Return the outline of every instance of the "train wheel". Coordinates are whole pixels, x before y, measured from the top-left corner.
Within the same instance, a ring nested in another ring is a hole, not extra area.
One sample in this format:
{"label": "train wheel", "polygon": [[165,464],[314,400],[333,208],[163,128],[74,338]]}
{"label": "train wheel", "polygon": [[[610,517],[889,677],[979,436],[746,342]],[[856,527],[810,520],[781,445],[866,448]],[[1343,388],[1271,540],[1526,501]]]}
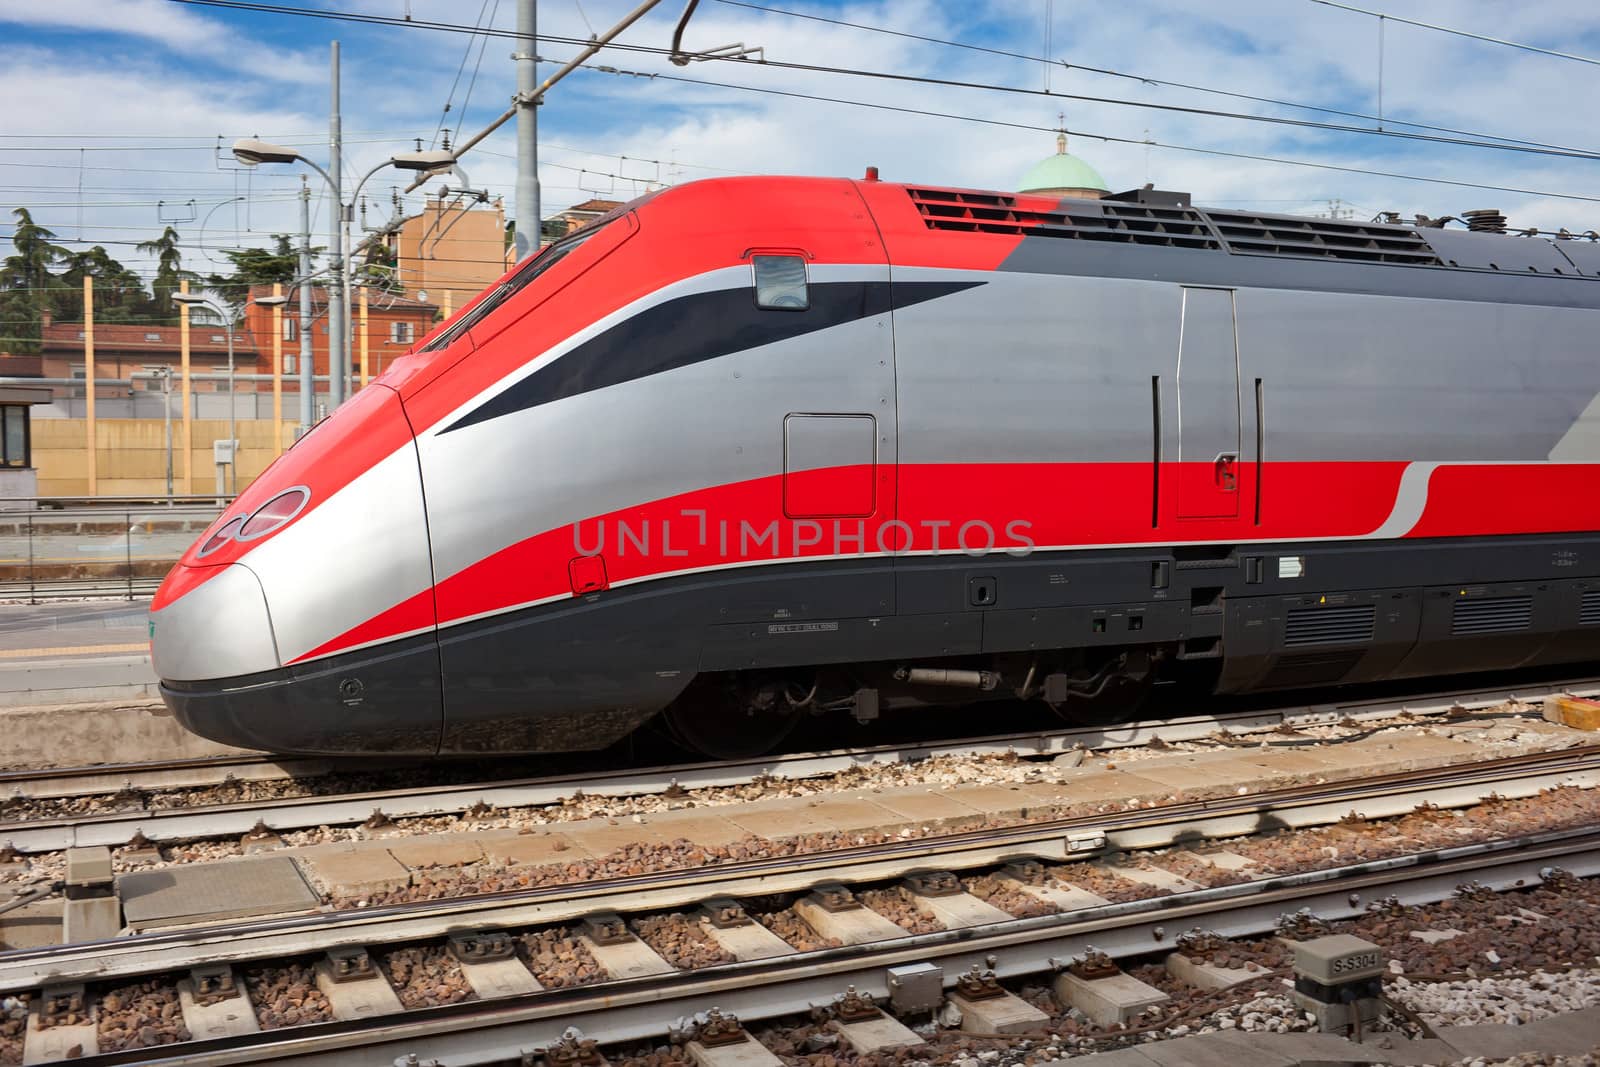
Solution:
{"label": "train wheel", "polygon": [[789,735],[802,716],[801,709],[764,699],[742,687],[730,687],[684,695],[663,713],[665,725],[678,743],[708,758],[730,760],[750,758],[771,751]]}

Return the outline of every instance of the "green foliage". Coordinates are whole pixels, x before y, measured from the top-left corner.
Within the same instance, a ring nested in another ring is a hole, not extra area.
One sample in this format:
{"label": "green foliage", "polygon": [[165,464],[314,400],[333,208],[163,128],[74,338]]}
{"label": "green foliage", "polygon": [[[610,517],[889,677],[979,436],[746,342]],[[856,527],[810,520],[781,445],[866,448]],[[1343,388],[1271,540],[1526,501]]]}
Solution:
{"label": "green foliage", "polygon": [[225,274],[210,273],[206,279],[208,286],[222,293],[230,302],[241,303],[246,299],[250,287],[278,283],[287,285],[295,280],[299,272],[299,258],[288,235],[274,235],[274,246],[268,249],[254,248],[226,251],[222,253],[233,265],[233,272]]}
{"label": "green foliage", "polygon": [[157,257],[157,270],[152,285],[156,314],[177,321],[172,294],[178,290],[181,280],[196,282],[201,280],[199,274],[182,269],[182,259],[179,247],[180,236],[173,226],[167,226],[159,237],[153,240],[139,243],[136,247],[138,251]]}

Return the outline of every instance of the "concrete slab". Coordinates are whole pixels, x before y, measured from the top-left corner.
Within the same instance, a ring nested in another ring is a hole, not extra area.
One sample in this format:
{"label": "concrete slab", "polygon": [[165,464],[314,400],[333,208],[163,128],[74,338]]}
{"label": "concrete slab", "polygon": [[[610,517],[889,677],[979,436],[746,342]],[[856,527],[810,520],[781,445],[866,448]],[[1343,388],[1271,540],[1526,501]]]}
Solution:
{"label": "concrete slab", "polygon": [[77,943],[103,940],[116,937],[123,928],[123,912],[121,902],[113,895],[83,899],[69,899],[62,902],[62,939],[67,943]]}
{"label": "concrete slab", "polygon": [[749,837],[749,832],[731,819],[697,810],[661,813],[651,816],[651,824],[670,840],[682,839],[704,847],[716,848],[728,845]]}
{"label": "concrete slab", "polygon": [[794,907],[797,914],[822,937],[833,939],[843,945],[864,944],[909,936],[907,931],[883,916],[865,907],[836,912],[827,911],[814,897],[809,896],[796,901]]}
{"label": "concrete slab", "polygon": [[858,1055],[867,1055],[892,1049],[925,1044],[924,1040],[913,1031],[886,1014],[873,1019],[849,1022],[834,1020],[829,1024]]}
{"label": "concrete slab", "polygon": [[485,856],[489,861],[510,866],[541,866],[566,863],[594,857],[592,853],[567,834],[539,832],[531,834],[516,834],[508,836],[479,835],[479,843]]}
{"label": "concrete slab", "polygon": [[[79,697],[80,703],[45,703],[59,698],[38,689],[88,688],[76,685],[65,687],[37,684],[42,679],[32,678],[12,690],[31,689],[36,692],[12,692],[12,699],[0,699],[0,703],[33,705],[0,708],[0,735],[7,738],[6,766],[11,769],[115,763],[140,760],[212,757],[245,752],[200,738],[181,727],[160,700],[147,662],[130,670],[139,677],[95,679],[91,681],[119,685],[123,688],[97,695],[91,689]],[[130,667],[117,667],[111,673],[129,675]]]}
{"label": "concrete slab", "polygon": [[912,895],[923,908],[931,913],[949,929],[956,929],[1010,921],[1016,918],[1009,913],[967,892],[943,896],[928,896],[912,891]]}
{"label": "concrete slab", "polygon": [[1103,869],[1127,880],[1176,893],[1197,890],[1205,887],[1193,881],[1157,867],[1149,868],[1114,865],[1106,865]]}
{"label": "concrete slab", "polygon": [[699,927],[712,940],[737,960],[746,961],[774,958],[796,953],[795,948],[757,921],[737,927],[719,928],[702,918]]}
{"label": "concrete slab", "polygon": [[1505,1059],[1524,1053],[1538,1053],[1550,1056],[1583,1054],[1600,1045],[1600,1005],[1522,1025],[1435,1026],[1437,1038],[1457,1051],[1457,1058]]}
{"label": "concrete slab", "polygon": [[480,999],[490,999],[527,994],[540,991],[543,987],[520,960],[512,958],[489,961],[458,961],[462,973]]}
{"label": "concrete slab", "polygon": [[1025,811],[1054,807],[1061,803],[1058,788],[1053,786],[1046,790],[1040,787],[1015,784],[1009,785],[961,786],[950,789],[947,794],[957,802],[990,818],[1015,818]]}
{"label": "concrete slab", "polygon": [[755,1040],[747,1036],[746,1040],[729,1044],[707,1046],[698,1041],[691,1041],[685,1047],[690,1060],[699,1067],[782,1067],[783,1061]]}
{"label": "concrete slab", "polygon": [[903,825],[903,818],[876,804],[862,800],[839,800],[831,798],[811,801],[795,807],[744,806],[728,815],[731,820],[755,835],[775,840],[817,833],[854,833]]}
{"label": "concrete slab", "polygon": [[903,819],[911,825],[950,830],[964,828],[983,821],[984,813],[942,792],[933,792],[919,787],[915,789],[887,790],[873,796],[873,802]]}
{"label": "concrete slab", "polygon": [[1050,1021],[1050,1016],[1008,991],[1003,996],[973,1000],[952,992],[950,999],[962,1012],[961,1030],[969,1033],[1006,1034],[1018,1034],[1042,1031]]}
{"label": "concrete slab", "polygon": [[[1375,1046],[1362,1046],[1338,1035],[1314,1033],[1245,1033],[1237,1031],[1224,1031],[1204,1037],[1210,1043],[1232,1047],[1239,1058],[1234,1062],[1240,1067],[1250,1064],[1249,1057],[1259,1051],[1285,1057],[1295,1063],[1313,1062],[1336,1063],[1385,1063],[1384,1055],[1389,1051]],[[1404,1040],[1394,1035],[1384,1035],[1393,1038],[1393,1044],[1403,1044]]]}
{"label": "concrete slab", "polygon": [[184,1023],[196,1040],[236,1037],[260,1031],[258,1021],[242,983],[237,983],[238,994],[212,1004],[201,1004],[196,1000],[192,980],[186,977],[178,981],[180,1006]]}
{"label": "concrete slab", "polygon": [[614,978],[621,979],[674,973],[678,970],[637,937],[618,944],[599,944],[587,935],[581,935],[580,939],[603,969]]}
{"label": "concrete slab", "polygon": [[411,879],[410,871],[381,845],[373,844],[363,848],[324,851],[300,855],[301,862],[308,867],[311,878],[325,887],[334,897],[359,898],[378,893],[392,892],[408,887]]}
{"label": "concrete slab", "polygon": [[48,898],[21,906],[0,916],[0,948],[11,950],[38,948],[62,943],[62,901],[58,898]]}
{"label": "concrete slab", "polygon": [[454,834],[450,835],[432,835],[408,840],[390,841],[387,846],[389,853],[402,864],[411,869],[464,866],[481,862],[484,858],[483,849],[468,835]]}
{"label": "concrete slab", "polygon": [[1298,1060],[1272,1050],[1271,1046],[1248,1047],[1235,1044],[1208,1040],[1206,1035],[1152,1042],[1139,1046],[1139,1052],[1158,1067],[1296,1067]]}
{"label": "concrete slab", "polygon": [[130,928],[145,929],[210,920],[219,920],[263,915],[294,914],[317,909],[321,900],[308,885],[293,861],[284,856],[178,866],[169,869],[123,874],[117,881],[125,919]]}
{"label": "concrete slab", "polygon": [[618,821],[615,825],[608,823],[601,825],[571,824],[564,829],[577,844],[596,857],[601,857],[635,844],[666,844],[672,839],[658,830],[653,823],[639,823]]}
{"label": "concrete slab", "polygon": [[1064,971],[1055,978],[1054,989],[1058,1001],[1076,1008],[1101,1026],[1111,1026],[1129,1022],[1151,1007],[1168,1003],[1170,996],[1158,989],[1123,973],[1103,978],[1083,979]]}
{"label": "concrete slab", "polygon": [[328,999],[334,1016],[337,1020],[346,1021],[398,1013],[404,1010],[399,998],[382,974],[376,970],[369,977],[341,982],[334,980],[330,964],[322,959],[315,967],[318,987]]}
{"label": "concrete slab", "polygon": [[1242,968],[1224,967],[1194,960],[1179,951],[1167,955],[1165,962],[1166,969],[1176,979],[1196,988],[1206,990],[1217,990],[1226,989],[1268,973],[1267,969],[1251,963]]}

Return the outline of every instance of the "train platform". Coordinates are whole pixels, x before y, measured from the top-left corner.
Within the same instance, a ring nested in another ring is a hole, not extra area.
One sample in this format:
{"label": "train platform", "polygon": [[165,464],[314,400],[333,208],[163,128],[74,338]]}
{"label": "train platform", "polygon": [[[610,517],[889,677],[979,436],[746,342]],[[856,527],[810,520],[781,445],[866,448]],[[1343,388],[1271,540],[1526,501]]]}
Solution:
{"label": "train platform", "polygon": [[0,604],[0,728],[7,740],[5,768],[15,769],[204,757],[239,752],[188,733],[169,715],[161,701],[149,651],[147,600],[40,604]]}
{"label": "train platform", "polygon": [[149,653],[148,600],[48,604],[0,604],[0,708],[82,701],[151,699],[159,697]]}

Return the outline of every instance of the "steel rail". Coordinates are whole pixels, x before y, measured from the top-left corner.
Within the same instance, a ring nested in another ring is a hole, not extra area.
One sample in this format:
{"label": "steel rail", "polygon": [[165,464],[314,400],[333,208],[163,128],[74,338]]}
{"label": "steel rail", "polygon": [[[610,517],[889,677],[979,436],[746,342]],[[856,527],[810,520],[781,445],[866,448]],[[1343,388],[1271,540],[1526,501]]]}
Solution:
{"label": "steel rail", "polygon": [[1464,879],[1499,891],[1541,884],[1556,866],[1583,878],[1600,874],[1600,830],[1587,828],[1421,852],[1403,857],[1032,918],[770,959],[412,1011],[349,1022],[339,1022],[85,1058],[85,1064],[145,1063],[167,1067],[206,1067],[287,1059],[314,1067],[343,1067],[389,1060],[397,1066],[474,1067],[520,1061],[557,1042],[571,1027],[604,1045],[659,1038],[692,1013],[714,1004],[747,1023],[790,1015],[828,1004],[848,987],[882,1001],[891,995],[888,968],[909,963],[935,963],[947,988],[973,966],[991,970],[1002,980],[1058,971],[1093,948],[1117,959],[1171,950],[1180,931],[1195,924],[1228,938],[1271,933],[1282,916],[1305,908],[1327,921],[1359,916],[1369,902],[1391,897],[1408,906],[1435,902],[1454,894]]}
{"label": "steel rail", "polygon": [[[1381,720],[1404,714],[1423,717],[1496,706],[1511,700],[1535,702],[1557,694],[1600,694],[1600,679],[1589,678],[1533,685],[1499,686],[1402,697],[1319,703],[1109,726],[1009,734],[977,739],[913,743],[764,757],[744,762],[712,762],[490,782],[304,797],[274,798],[211,806],[137,810],[0,824],[0,842],[24,854],[82,846],[121,846],[138,834],[155,843],[243,835],[260,823],[275,831],[362,823],[380,808],[389,819],[461,814],[476,807],[509,808],[556,804],[580,791],[587,796],[623,797],[660,794],[672,788],[695,789],[741,785],[762,777],[790,780],[818,777],[856,768],[904,763],[944,755],[1014,754],[1039,757],[1068,751],[1079,745],[1092,751],[1144,745],[1157,738],[1169,742],[1201,740],[1223,731],[1243,733],[1340,722]],[[119,782],[113,792],[134,784],[129,771],[119,771],[107,779]],[[12,790],[22,789],[21,778],[12,779]]]}
{"label": "steel rail", "polygon": [[337,947],[423,941],[464,929],[523,928],[571,921],[602,910],[635,913],[694,905],[715,896],[745,897],[805,891],[827,881],[863,884],[931,869],[972,870],[1027,857],[1056,862],[1090,857],[1072,850],[1072,837],[1087,833],[1104,836],[1097,853],[1164,847],[1178,843],[1332,824],[1353,814],[1366,818],[1398,817],[1424,804],[1442,808],[1467,806],[1493,796],[1511,799],[1562,786],[1600,787],[1600,745],[1584,749],[1497,758],[1465,766],[1393,773],[1355,781],[1295,787],[1209,801],[1189,801],[1157,808],[1054,819],[999,829],[970,830],[888,843],[468,897],[216,924],[89,942],[0,952],[0,992],[17,992],[59,982],[97,980],[178,970],[206,962],[240,962],[318,952]]}

